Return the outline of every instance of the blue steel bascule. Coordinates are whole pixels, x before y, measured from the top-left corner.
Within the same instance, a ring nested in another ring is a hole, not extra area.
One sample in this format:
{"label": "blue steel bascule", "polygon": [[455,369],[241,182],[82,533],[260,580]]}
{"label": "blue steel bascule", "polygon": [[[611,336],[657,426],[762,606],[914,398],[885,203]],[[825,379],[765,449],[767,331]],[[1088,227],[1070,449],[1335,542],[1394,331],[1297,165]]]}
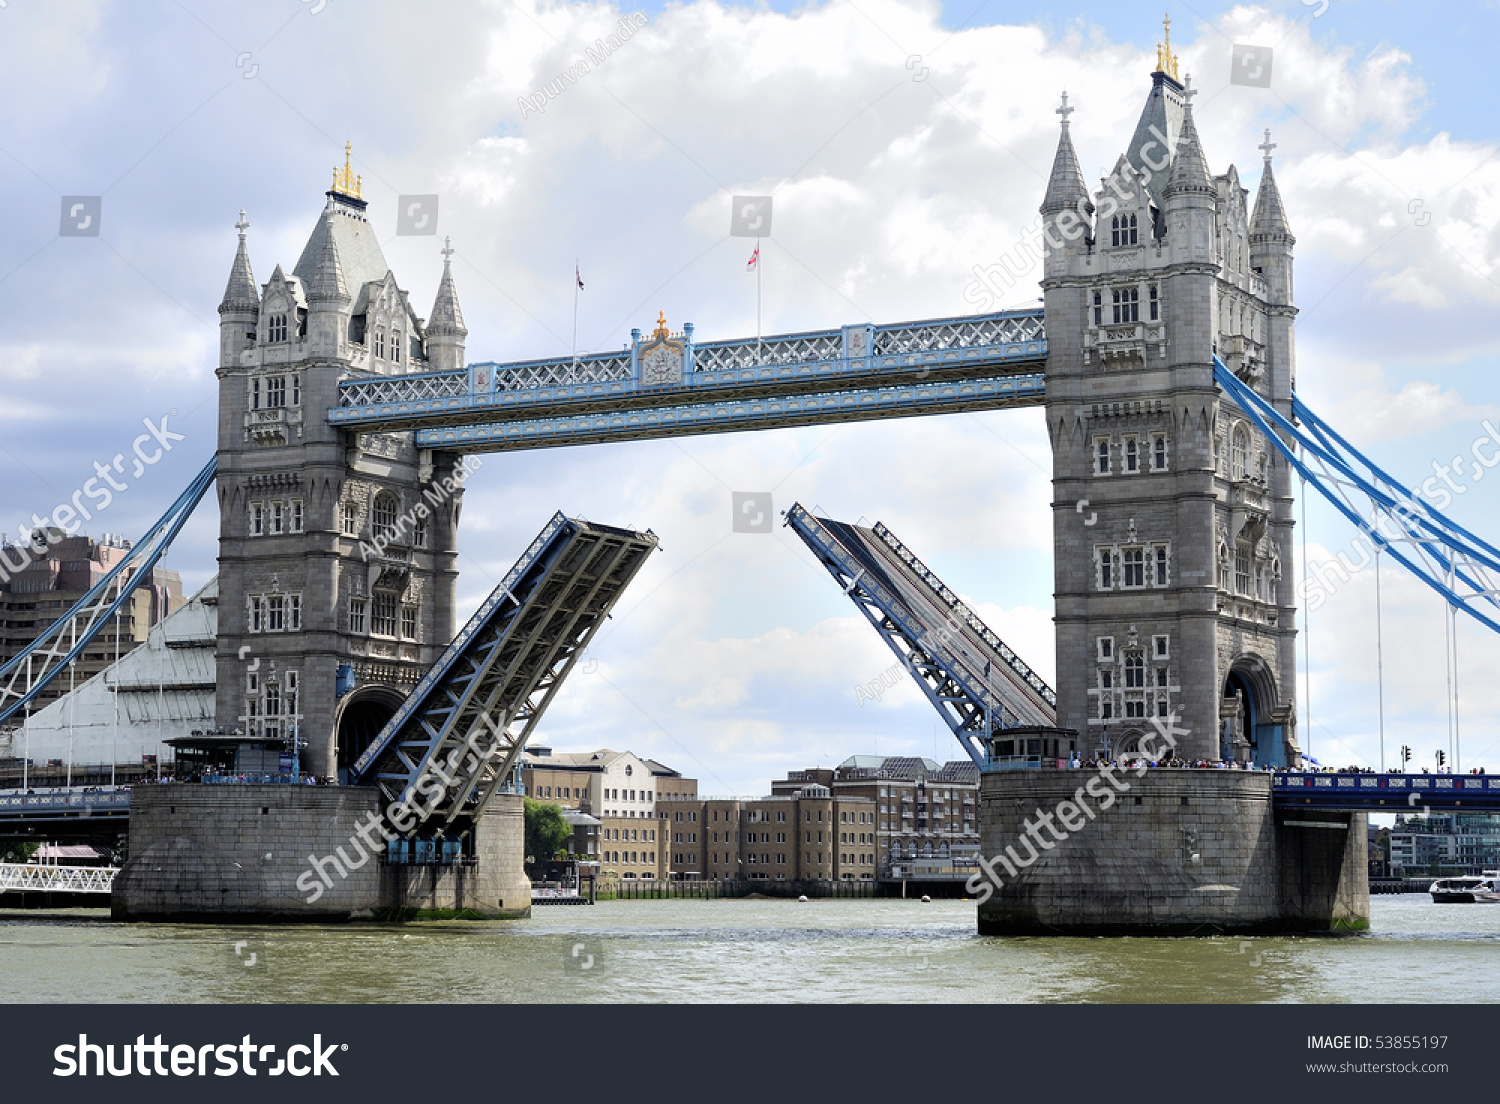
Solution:
{"label": "blue steel bascule", "polygon": [[[433,354],[424,365],[342,370],[320,421],[341,442],[409,434],[414,471],[441,454],[496,452],[1042,405],[1062,398],[1049,387],[1062,350],[1105,368],[1167,354],[1168,340],[1134,315],[1112,326],[1099,315],[1120,305],[1084,298],[1088,281],[1055,274],[1049,280],[1095,314],[1081,347],[1076,334],[1048,336],[1049,311],[1026,310],[730,340],[698,341],[691,323],[675,333],[662,320],[620,352],[514,362],[461,362],[463,325],[445,265],[446,303],[428,326]],[[427,814],[443,823],[474,814],[505,784],[515,760],[575,658],[653,547],[655,538],[557,516],[467,626],[445,648],[365,746],[348,757],[349,779],[373,782],[393,801],[409,797],[425,773],[463,750],[477,731],[502,742],[497,756],[453,758],[466,769]],[[815,516],[799,504],[786,519],[901,660],[973,760],[983,768],[1095,749],[1057,747],[1058,695],[882,525],[866,529]],[[1206,351],[1204,400],[1247,417],[1269,448],[1450,604],[1495,630],[1500,551],[1426,505],[1356,451],[1290,393],[1289,403],[1263,396],[1254,333],[1232,335]],[[326,227],[309,243],[304,277],[272,276],[289,313],[257,322],[243,236],[224,316],[240,328],[224,355],[232,369],[260,327],[317,327],[341,309],[379,299],[379,279],[348,289],[337,245],[363,217],[363,202],[331,191]],[[1189,142],[1196,164],[1135,188],[1143,215],[1125,231],[1096,226],[1098,256],[1124,257],[1157,228],[1162,242],[1171,230],[1160,208],[1177,195],[1196,212],[1212,199],[1183,86],[1159,72],[1147,110],[1161,114],[1161,133]],[[0,673],[0,723],[11,717],[97,633],[119,601],[119,588],[107,580]],[[150,568],[222,467],[211,462],[137,549],[126,572]],[[1094,213],[1072,156],[1066,116],[1046,209],[1059,214],[1058,194]],[[302,436],[283,408],[262,408],[260,390],[247,390],[246,436]],[[1259,199],[1249,253],[1290,246],[1283,218],[1263,220]],[[1188,293],[1175,305],[1153,285],[1145,301],[1187,317],[1210,306]],[[1044,730],[1055,732],[1048,750],[1013,741],[1000,753],[994,734],[1017,730],[1040,742]],[[1182,268],[1195,279],[1216,267],[1207,252]],[[1108,439],[1105,460],[1125,464],[1123,444]],[[1083,662],[1059,642],[1058,667]],[[1246,271],[1241,284],[1264,291],[1265,280]],[[1279,308],[1289,334],[1289,287]],[[226,594],[224,606],[235,609],[245,596]],[[383,299],[399,317],[401,294]],[[329,329],[331,350],[348,338]]]}

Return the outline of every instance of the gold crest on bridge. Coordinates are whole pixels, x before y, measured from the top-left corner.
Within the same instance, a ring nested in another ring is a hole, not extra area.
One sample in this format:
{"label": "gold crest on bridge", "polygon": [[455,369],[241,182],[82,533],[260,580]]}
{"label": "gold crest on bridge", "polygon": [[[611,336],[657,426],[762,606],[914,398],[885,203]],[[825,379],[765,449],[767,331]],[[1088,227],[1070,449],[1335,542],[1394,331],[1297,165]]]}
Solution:
{"label": "gold crest on bridge", "polygon": [[683,334],[674,334],[668,329],[664,312],[659,312],[657,328],[637,349],[640,382],[644,386],[658,386],[681,385],[684,381],[686,346]]}

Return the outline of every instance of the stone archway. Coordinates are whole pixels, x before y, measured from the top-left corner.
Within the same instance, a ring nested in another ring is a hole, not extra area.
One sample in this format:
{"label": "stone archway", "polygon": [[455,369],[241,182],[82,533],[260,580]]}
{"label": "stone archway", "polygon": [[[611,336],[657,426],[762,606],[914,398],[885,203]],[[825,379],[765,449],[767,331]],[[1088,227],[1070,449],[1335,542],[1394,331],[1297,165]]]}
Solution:
{"label": "stone archway", "polygon": [[336,726],[336,771],[341,784],[348,782],[350,769],[402,704],[405,697],[391,687],[369,686],[351,693],[341,705]]}
{"label": "stone archway", "polygon": [[1131,729],[1118,736],[1113,743],[1112,758],[1116,760],[1123,760],[1143,757],[1142,741],[1145,735],[1144,731],[1139,729]]}
{"label": "stone archway", "polygon": [[1275,676],[1266,661],[1258,655],[1242,655],[1233,662],[1224,682],[1221,718],[1224,727],[1221,749],[1226,758],[1245,758],[1256,764],[1266,766],[1285,766],[1286,759],[1282,726],[1274,720],[1282,710]]}

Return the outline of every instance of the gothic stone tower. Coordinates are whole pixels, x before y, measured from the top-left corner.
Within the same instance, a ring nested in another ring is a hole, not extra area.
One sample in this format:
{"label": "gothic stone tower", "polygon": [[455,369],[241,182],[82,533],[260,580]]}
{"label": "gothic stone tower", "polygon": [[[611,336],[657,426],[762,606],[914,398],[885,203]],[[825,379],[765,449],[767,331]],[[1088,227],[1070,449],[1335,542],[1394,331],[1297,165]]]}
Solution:
{"label": "gothic stone tower", "polygon": [[220,311],[218,458],[220,607],[217,647],[217,723],[249,734],[303,737],[302,770],[332,776],[355,759],[454,635],[456,536],[465,471],[455,455],[417,451],[412,434],[352,434],[326,424],[341,379],[462,367],[465,331],[447,259],[430,321],[424,326],[386,264],[347,160],[291,275],[276,267],[269,281],[257,289],[250,269],[242,211],[238,247]]}
{"label": "gothic stone tower", "polygon": [[1289,416],[1294,374],[1291,236],[1272,174],[1269,141],[1253,217],[1235,169],[1211,177],[1194,124],[1190,88],[1179,80],[1168,48],[1160,52],[1149,95],[1129,148],[1099,191],[1090,197],[1070,139],[1065,95],[1061,136],[1041,213],[1049,237],[1043,285],[1049,350],[1046,409],[1054,459],[1054,524],[1059,724],[1080,731],[1082,747],[1119,755],[1151,730],[1150,717],[1178,715],[1180,755],[1279,764],[1297,761],[1292,556],[1292,487],[1289,468],[1214,384],[1214,354]]}

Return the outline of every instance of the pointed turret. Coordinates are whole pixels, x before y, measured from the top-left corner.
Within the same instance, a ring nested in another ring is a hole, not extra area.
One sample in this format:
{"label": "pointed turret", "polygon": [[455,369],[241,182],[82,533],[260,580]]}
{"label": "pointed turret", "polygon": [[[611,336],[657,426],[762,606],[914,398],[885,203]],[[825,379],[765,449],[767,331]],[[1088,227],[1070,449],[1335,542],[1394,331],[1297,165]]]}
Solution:
{"label": "pointed turret", "polygon": [[246,234],[249,224],[241,208],[237,223],[238,243],[224,295],[218,308],[221,319],[221,366],[228,367],[237,363],[240,353],[254,344],[260,298],[254,279],[248,255]]}
{"label": "pointed turret", "polygon": [[444,266],[433,308],[425,330],[427,356],[432,370],[457,370],[464,367],[464,340],[467,334],[451,270],[451,257],[453,253],[450,239],[446,238],[443,250]]}
{"label": "pointed turret", "polygon": [[231,312],[249,311],[253,313],[258,309],[259,298],[247,250],[246,231],[249,225],[245,210],[241,208],[239,221],[235,225],[238,232],[238,246],[224,294],[218,309],[221,316]]}
{"label": "pointed turret", "polygon": [[1251,221],[1251,241],[1262,240],[1293,240],[1273,172],[1270,150],[1276,147],[1270,140],[1270,130],[1266,129],[1264,144],[1260,147],[1264,153],[1263,171]]}
{"label": "pointed turret", "polygon": [[1190,76],[1185,83],[1183,95],[1184,103],[1181,127],[1164,196],[1168,197],[1186,191],[1194,191],[1212,195],[1215,191],[1207,166],[1192,114],[1191,99],[1197,92],[1191,88]]}
{"label": "pointed turret", "polygon": [[1250,264],[1267,282],[1271,302],[1289,307],[1293,301],[1292,250],[1296,240],[1290,230],[1272,168],[1271,151],[1275,147],[1268,128],[1261,149],[1264,155],[1263,171],[1249,228]]}
{"label": "pointed turret", "polygon": [[328,232],[324,234],[316,255],[313,272],[308,282],[308,299],[313,302],[332,302],[347,306],[350,298],[332,228],[332,220],[336,217],[331,209],[325,215],[325,221],[328,225]]}
{"label": "pointed turret", "polygon": [[1040,211],[1045,215],[1059,213],[1064,210],[1092,211],[1093,207],[1071,139],[1068,116],[1076,109],[1068,105],[1067,92],[1062,92],[1062,105],[1056,111],[1061,117],[1061,130],[1047,189]]}

